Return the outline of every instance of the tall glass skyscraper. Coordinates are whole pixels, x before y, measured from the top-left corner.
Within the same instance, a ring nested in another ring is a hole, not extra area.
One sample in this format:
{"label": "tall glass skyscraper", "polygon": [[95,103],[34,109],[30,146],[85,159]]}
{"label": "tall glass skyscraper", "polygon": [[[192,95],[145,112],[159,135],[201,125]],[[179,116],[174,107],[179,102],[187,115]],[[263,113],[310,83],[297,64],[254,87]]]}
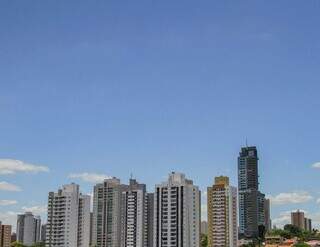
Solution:
{"label": "tall glass skyscraper", "polygon": [[238,180],[239,202],[239,233],[246,237],[254,237],[258,236],[259,229],[259,225],[264,225],[264,206],[265,194],[260,193],[259,189],[258,172],[258,163],[259,159],[256,147],[244,147],[242,148],[238,158]]}

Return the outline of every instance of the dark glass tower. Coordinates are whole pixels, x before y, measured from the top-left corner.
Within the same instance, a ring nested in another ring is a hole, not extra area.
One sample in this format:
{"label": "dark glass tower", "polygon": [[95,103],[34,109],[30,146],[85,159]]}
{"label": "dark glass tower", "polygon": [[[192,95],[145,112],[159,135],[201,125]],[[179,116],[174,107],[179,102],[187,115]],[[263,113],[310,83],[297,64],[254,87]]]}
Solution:
{"label": "dark glass tower", "polygon": [[265,198],[264,194],[260,193],[259,189],[258,172],[258,163],[259,159],[256,147],[246,147],[242,148],[238,158],[238,179],[239,201],[239,233],[244,236],[251,238],[258,236],[259,225],[264,225],[264,207],[263,207]]}

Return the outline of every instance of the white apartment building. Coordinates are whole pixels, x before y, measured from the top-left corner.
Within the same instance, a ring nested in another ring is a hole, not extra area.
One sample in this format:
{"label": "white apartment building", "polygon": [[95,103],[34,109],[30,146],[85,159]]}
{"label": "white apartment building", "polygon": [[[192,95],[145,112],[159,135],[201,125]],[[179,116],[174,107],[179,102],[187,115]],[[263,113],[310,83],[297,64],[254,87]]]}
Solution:
{"label": "white apartment building", "polygon": [[80,247],[88,247],[90,243],[90,205],[91,197],[88,195],[84,195],[80,194],[79,201],[78,221],[78,242],[77,246]]}
{"label": "white apartment building", "polygon": [[89,247],[89,233],[88,226],[90,230],[90,196],[84,196],[79,193],[79,185],[73,184],[64,185],[64,186],[56,192],[50,192],[48,199],[48,212],[46,234],[46,247]]}
{"label": "white apartment building", "polygon": [[39,216],[35,216],[30,212],[26,212],[25,214],[21,214],[17,216],[17,229],[16,227],[17,240],[21,243],[26,246],[31,246],[36,243],[40,242],[41,221],[40,217]]}
{"label": "white apartment building", "polygon": [[148,227],[148,218],[151,214],[148,211],[148,195],[146,191],[146,185],[137,183],[137,181],[133,179],[130,179],[129,187],[127,191],[122,191],[122,201],[121,224],[122,228],[121,233],[121,247],[148,247],[148,236],[149,238],[148,230],[153,227]]}
{"label": "white apartment building", "polygon": [[208,187],[208,195],[207,193],[208,201],[208,247],[237,247],[238,232],[237,223],[237,191],[235,187],[229,186],[229,178],[221,176],[215,178],[215,183],[212,187]]}
{"label": "white apartment building", "polygon": [[154,247],[200,247],[200,202],[201,198],[199,188],[193,184],[192,180],[186,179],[185,175],[180,173],[174,173],[174,172],[169,175],[169,180],[158,185],[156,184],[154,198]]}

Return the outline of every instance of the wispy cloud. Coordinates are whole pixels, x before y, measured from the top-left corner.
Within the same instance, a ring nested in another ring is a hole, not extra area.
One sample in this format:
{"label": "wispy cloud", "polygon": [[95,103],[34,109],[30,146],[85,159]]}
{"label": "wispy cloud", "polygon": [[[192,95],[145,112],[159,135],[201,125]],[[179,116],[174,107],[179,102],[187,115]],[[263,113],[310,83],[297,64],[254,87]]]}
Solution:
{"label": "wispy cloud", "polygon": [[83,173],[75,173],[71,174],[67,177],[72,178],[80,179],[86,182],[94,183],[98,183],[102,182],[106,179],[112,178],[113,177],[103,174],[91,173],[85,172]]}
{"label": "wispy cloud", "polygon": [[317,162],[313,164],[312,165],[311,167],[313,168],[320,169],[320,162]]}
{"label": "wispy cloud", "polygon": [[281,193],[275,196],[269,196],[270,199],[272,204],[275,205],[294,204],[305,203],[313,199],[313,198],[308,192],[304,191],[295,191],[297,192]]}
{"label": "wispy cloud", "polygon": [[41,206],[24,207],[26,206],[22,207],[22,210],[25,212],[31,212],[35,215],[40,215],[47,212],[47,206],[45,205],[40,205]]}
{"label": "wispy cloud", "polygon": [[20,187],[13,184],[8,183],[8,182],[3,181],[1,182],[0,183],[0,190],[5,191],[12,191],[14,192],[21,191],[21,188]]}
{"label": "wispy cloud", "polygon": [[42,222],[45,223],[46,214],[47,210],[47,206],[46,205],[44,205],[39,206],[25,206],[20,209],[21,210],[13,211],[0,212],[0,218],[2,223],[5,224],[11,225],[13,228],[13,232],[15,232],[16,228],[16,224],[17,216],[18,214],[22,214],[26,212],[31,212],[35,215],[37,215],[41,216]]}
{"label": "wispy cloud", "polygon": [[[291,222],[291,212],[297,211],[298,209],[290,211],[287,211],[281,212],[277,218],[272,219],[272,223],[278,227],[282,227],[287,224],[290,224]],[[312,215],[308,215],[308,212],[304,210],[299,209],[300,213],[301,212],[304,212],[305,215],[310,217]]]}
{"label": "wispy cloud", "polygon": [[287,211],[280,213],[280,215],[272,220],[272,223],[278,227],[282,227],[286,224],[289,224],[291,220],[291,213],[290,211]]}
{"label": "wispy cloud", "polygon": [[0,218],[2,223],[5,224],[12,225],[13,229],[13,231],[15,231],[15,227],[17,222],[16,223],[17,219],[17,214],[19,214],[19,212],[9,211],[5,212],[0,212]]}
{"label": "wispy cloud", "polygon": [[49,170],[49,168],[45,166],[41,166],[27,163],[24,162],[19,160],[9,159],[0,159],[0,174],[3,175],[19,173],[19,172],[24,173],[29,173],[48,172]]}
{"label": "wispy cloud", "polygon": [[0,206],[6,206],[13,205],[17,204],[17,201],[15,200],[0,200]]}
{"label": "wispy cloud", "polygon": [[312,219],[312,224],[314,228],[319,229],[320,225],[320,212],[314,212],[316,213],[312,213],[307,216],[311,219]]}

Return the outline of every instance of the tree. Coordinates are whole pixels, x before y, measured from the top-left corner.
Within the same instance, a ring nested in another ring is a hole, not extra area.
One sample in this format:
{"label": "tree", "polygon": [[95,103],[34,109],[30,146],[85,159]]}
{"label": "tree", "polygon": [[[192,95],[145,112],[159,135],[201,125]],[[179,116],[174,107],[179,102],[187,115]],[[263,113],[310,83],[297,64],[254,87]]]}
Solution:
{"label": "tree", "polygon": [[248,244],[244,244],[240,247],[255,247],[255,244],[253,242]]}
{"label": "tree", "polygon": [[16,241],[12,243],[11,242],[11,247],[27,247],[25,246],[21,243],[17,241]]}
{"label": "tree", "polygon": [[309,247],[311,246],[305,243],[301,242],[302,243],[298,243],[293,246],[295,247]]}
{"label": "tree", "polygon": [[298,227],[291,224],[288,224],[284,226],[284,230],[288,231],[289,232],[294,236],[300,237],[302,232],[302,230]]}
{"label": "tree", "polygon": [[259,245],[260,247],[265,238],[265,232],[266,234],[265,226],[263,225],[259,225],[258,228],[258,238],[257,236],[256,240]]}
{"label": "tree", "polygon": [[207,235],[205,234],[201,234],[201,241],[200,239],[201,243],[201,247],[207,247],[208,246],[208,242]]}
{"label": "tree", "polygon": [[31,246],[33,247],[45,247],[45,243],[37,243],[33,245]]}
{"label": "tree", "polygon": [[[16,241],[12,243],[11,242],[11,247],[28,247],[26,246],[21,243],[17,241]],[[43,243],[36,243],[31,246],[32,247],[45,247],[45,244]]]}

